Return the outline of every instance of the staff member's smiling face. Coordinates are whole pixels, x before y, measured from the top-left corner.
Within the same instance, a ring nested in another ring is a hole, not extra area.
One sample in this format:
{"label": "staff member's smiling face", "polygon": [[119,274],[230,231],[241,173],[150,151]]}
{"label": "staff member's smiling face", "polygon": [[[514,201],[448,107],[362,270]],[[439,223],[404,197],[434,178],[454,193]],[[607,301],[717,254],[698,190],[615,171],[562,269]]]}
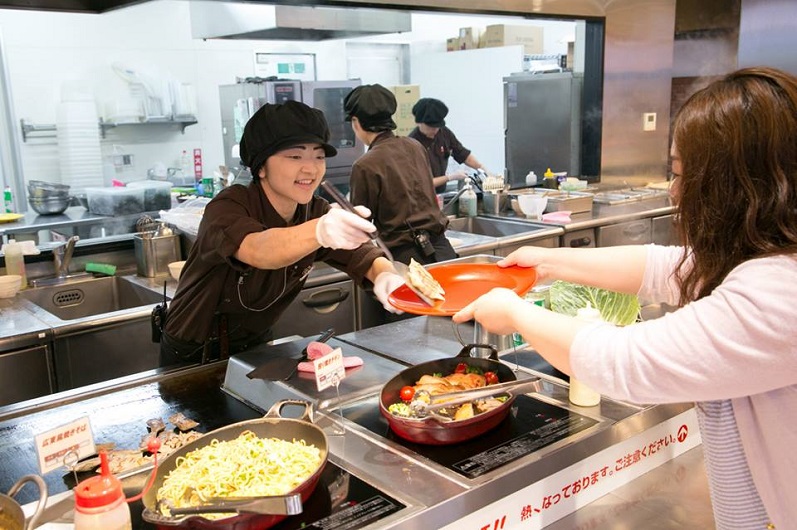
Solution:
{"label": "staff member's smiling face", "polygon": [[324,149],[321,144],[313,143],[306,143],[290,147],[279,151],[267,159],[260,172],[260,182],[269,200],[278,212],[285,216],[292,216],[297,204],[307,204],[311,199],[313,194],[320,184],[326,170],[326,157]]}

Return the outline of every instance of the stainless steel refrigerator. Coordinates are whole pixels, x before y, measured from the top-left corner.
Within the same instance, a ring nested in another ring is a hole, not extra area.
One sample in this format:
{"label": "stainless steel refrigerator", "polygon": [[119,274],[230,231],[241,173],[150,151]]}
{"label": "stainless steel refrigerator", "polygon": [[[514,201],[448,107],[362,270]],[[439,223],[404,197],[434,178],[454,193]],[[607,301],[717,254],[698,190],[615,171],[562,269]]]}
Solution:
{"label": "stainless steel refrigerator", "polygon": [[504,109],[506,177],[512,188],[526,186],[526,175],[534,170],[540,182],[546,169],[550,167],[553,172],[567,171],[568,176],[579,176],[581,172],[581,127],[583,76],[569,72],[556,73],[519,73],[504,78]]}
{"label": "stainless steel refrigerator", "polygon": [[228,167],[233,168],[240,166],[240,159],[233,156],[233,147],[239,143],[245,124],[254,112],[266,103],[283,103],[289,100],[301,101],[323,112],[330,128],[330,142],[338,151],[337,156],[327,159],[326,178],[334,184],[347,185],[352,164],[365,152],[365,146],[357,139],[349,122],[346,122],[343,110],[343,100],[353,88],[361,84],[360,79],[350,80],[314,81],[282,80],[259,80],[255,82],[242,82],[232,85],[223,85],[219,87],[225,161]]}

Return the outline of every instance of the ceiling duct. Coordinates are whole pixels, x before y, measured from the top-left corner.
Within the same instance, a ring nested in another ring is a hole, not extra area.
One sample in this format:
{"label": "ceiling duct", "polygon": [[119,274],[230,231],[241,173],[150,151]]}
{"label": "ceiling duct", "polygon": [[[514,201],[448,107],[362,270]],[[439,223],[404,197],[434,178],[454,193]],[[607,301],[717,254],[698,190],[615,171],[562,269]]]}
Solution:
{"label": "ceiling duct", "polygon": [[405,32],[411,31],[411,16],[410,12],[377,9],[266,5],[255,3],[237,3],[210,1],[192,1],[190,5],[192,34],[193,38],[210,39],[298,40],[316,41]]}

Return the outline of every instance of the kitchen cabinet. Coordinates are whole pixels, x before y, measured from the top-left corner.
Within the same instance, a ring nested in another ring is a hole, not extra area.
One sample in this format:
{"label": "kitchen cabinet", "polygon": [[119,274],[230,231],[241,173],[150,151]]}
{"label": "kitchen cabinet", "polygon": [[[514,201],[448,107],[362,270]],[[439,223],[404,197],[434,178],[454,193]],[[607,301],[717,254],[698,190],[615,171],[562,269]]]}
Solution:
{"label": "kitchen cabinet", "polygon": [[272,328],[274,339],[294,335],[305,337],[318,335],[330,327],[334,328],[337,334],[348,333],[356,329],[354,284],[351,280],[347,280],[303,289],[295,300],[289,306]]}
{"label": "kitchen cabinet", "polygon": [[91,328],[83,332],[56,337],[54,341],[53,355],[56,378],[56,391],[63,391],[157,368],[159,364],[159,353],[160,345],[151,341],[150,317],[138,318],[111,325]]}
{"label": "kitchen cabinet", "polygon": [[646,244],[652,242],[652,227],[650,218],[644,218],[635,220],[602,226],[596,228],[596,243],[598,247],[603,247],[634,244]]}
{"label": "kitchen cabinet", "polygon": [[668,215],[654,217],[651,219],[652,227],[652,242],[656,244],[665,245],[677,245],[677,238],[675,226],[675,214],[670,214]]}
{"label": "kitchen cabinet", "polygon": [[49,345],[44,344],[0,354],[0,406],[6,405],[50,394],[54,391],[53,374],[51,368],[50,350]]}
{"label": "kitchen cabinet", "polygon": [[596,244],[595,230],[591,228],[587,229],[576,230],[572,232],[567,232],[560,238],[561,240],[560,246],[572,248],[594,248]]}

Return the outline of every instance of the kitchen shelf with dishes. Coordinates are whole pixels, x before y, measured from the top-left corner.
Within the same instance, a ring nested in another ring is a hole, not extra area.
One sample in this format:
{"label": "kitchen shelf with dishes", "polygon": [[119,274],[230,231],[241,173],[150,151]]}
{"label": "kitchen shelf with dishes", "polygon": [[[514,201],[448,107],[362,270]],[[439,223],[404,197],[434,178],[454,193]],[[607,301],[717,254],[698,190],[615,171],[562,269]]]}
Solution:
{"label": "kitchen shelf with dishes", "polygon": [[[183,115],[185,116],[166,117],[162,118],[158,117],[151,117],[139,120],[104,120],[100,118],[98,125],[102,139],[106,137],[107,130],[117,127],[127,126],[158,125],[179,126],[182,134],[184,134],[185,128],[189,126],[197,123],[197,118],[192,115]],[[54,137],[57,129],[56,124],[35,124],[21,118],[20,125],[23,142],[26,142],[30,138]]]}

